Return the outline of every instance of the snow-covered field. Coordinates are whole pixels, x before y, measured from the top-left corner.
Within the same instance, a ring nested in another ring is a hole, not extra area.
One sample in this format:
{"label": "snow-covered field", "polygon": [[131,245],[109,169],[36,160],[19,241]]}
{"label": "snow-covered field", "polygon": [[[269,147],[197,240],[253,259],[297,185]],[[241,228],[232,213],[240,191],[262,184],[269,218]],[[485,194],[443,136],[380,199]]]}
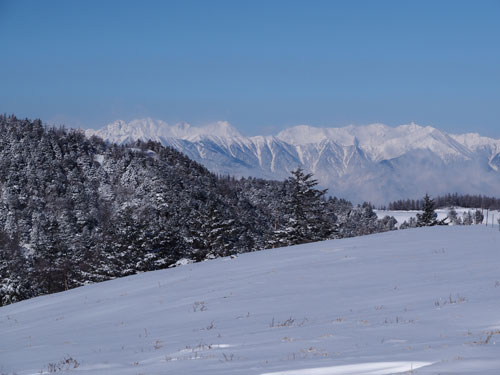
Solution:
{"label": "snow-covered field", "polygon": [[258,252],[129,277],[30,300],[0,308],[0,374],[45,374],[49,373],[120,374],[293,375],[382,374],[500,374],[500,234],[498,227],[472,226],[455,226],[414,229]]}
{"label": "snow-covered field", "polygon": [[[397,227],[399,227],[404,221],[408,222],[411,217],[416,218],[417,213],[422,213],[422,211],[404,211],[398,210],[394,211],[388,210],[374,210],[378,217],[378,218],[382,218],[387,215],[395,217],[397,221]],[[482,224],[486,225],[486,221],[488,218],[488,225],[495,224],[493,225],[498,225],[498,220],[500,217],[500,212],[496,210],[489,211],[487,217],[487,211],[483,210],[484,219]],[[436,209],[435,211],[438,216],[438,221],[446,218],[450,209],[446,208],[444,209]],[[470,210],[473,215],[476,209],[470,208],[466,208],[456,207],[454,208],[460,218],[464,216],[462,215]]]}

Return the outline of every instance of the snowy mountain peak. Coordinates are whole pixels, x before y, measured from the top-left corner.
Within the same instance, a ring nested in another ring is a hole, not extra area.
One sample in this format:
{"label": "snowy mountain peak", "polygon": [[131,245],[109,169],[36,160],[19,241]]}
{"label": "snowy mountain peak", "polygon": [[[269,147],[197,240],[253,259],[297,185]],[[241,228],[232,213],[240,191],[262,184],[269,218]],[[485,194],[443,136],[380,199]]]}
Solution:
{"label": "snowy mountain peak", "polygon": [[306,125],[300,125],[293,127],[289,128],[282,131],[277,134],[277,138],[288,143],[295,145],[300,145],[314,143],[318,143],[328,138],[326,131],[327,129],[322,128],[318,128]]}
{"label": "snowy mountain peak", "polygon": [[[245,137],[226,121],[222,121],[198,127],[185,123],[170,125],[162,121],[147,118],[129,122],[115,121],[99,131],[88,130],[87,135],[97,135],[108,141],[122,144],[133,141],[150,139],[175,148],[218,174],[260,177],[271,179],[282,179],[289,176],[289,172],[300,165],[307,171],[313,173],[323,187],[329,188],[331,193],[358,202],[366,200],[376,203],[385,203],[390,200],[422,197],[426,192],[437,194],[453,192],[497,195],[500,178],[500,141],[475,134],[452,135],[430,126],[423,126],[413,123],[392,127],[379,123],[361,126],[353,125],[337,128],[327,128],[299,125],[283,130],[275,136],[261,136]],[[473,185],[469,176],[476,176]]]}
{"label": "snowy mountain peak", "polygon": [[121,144],[137,140],[159,140],[159,136],[162,130],[169,128],[168,124],[162,121],[156,121],[150,118],[146,118],[139,120],[134,120],[128,123],[122,120],[118,120],[109,124],[104,128],[96,131],[90,129],[86,131],[87,136],[96,135],[108,140],[113,139],[113,142]]}
{"label": "snowy mountain peak", "polygon": [[152,140],[161,142],[163,139],[170,138],[189,140],[196,140],[205,137],[236,138],[244,137],[238,131],[226,121],[220,121],[201,127],[195,127],[186,122],[182,122],[172,125],[160,120],[155,120],[150,118],[132,120],[128,123],[122,120],[118,120],[109,124],[105,127],[99,130],[92,130],[90,129],[86,131],[87,136],[96,135],[115,143],[123,144],[132,141],[140,140],[144,141],[148,140]]}
{"label": "snowy mountain peak", "polygon": [[416,139],[429,135],[435,132],[440,133],[437,129],[429,126],[424,127],[413,123],[406,125],[401,125],[395,128],[379,123],[359,126],[353,125],[337,128],[330,128],[314,127],[306,125],[300,125],[286,129],[278,133],[277,137],[282,140],[295,145],[302,145],[312,143],[317,143],[327,139],[334,141],[339,144],[345,146],[350,146],[354,145],[356,137],[361,146],[370,148],[376,144],[393,139],[405,139],[403,138]]}
{"label": "snowy mountain peak", "polygon": [[208,136],[224,138],[241,138],[243,137],[240,132],[226,121],[218,121],[218,122],[207,125],[203,127],[193,128],[192,133],[197,135],[199,137]]}

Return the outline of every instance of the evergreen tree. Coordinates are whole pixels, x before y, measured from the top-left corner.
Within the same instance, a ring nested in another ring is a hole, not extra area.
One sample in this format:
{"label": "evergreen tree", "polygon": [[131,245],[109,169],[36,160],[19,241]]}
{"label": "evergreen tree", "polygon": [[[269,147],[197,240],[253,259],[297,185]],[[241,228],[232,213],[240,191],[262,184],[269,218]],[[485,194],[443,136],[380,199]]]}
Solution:
{"label": "evergreen tree", "polygon": [[427,193],[423,199],[423,214],[417,214],[417,227],[430,226],[434,226],[438,224],[437,218],[437,214],[434,209],[434,202]]}
{"label": "evergreen tree", "polygon": [[472,225],[473,223],[473,216],[470,210],[468,211],[463,213],[463,221],[462,219],[463,225]]}
{"label": "evergreen tree", "polygon": [[462,223],[461,219],[458,216],[458,214],[454,208],[450,208],[450,209],[448,212],[447,216],[451,223],[453,223],[453,225],[461,225]]}
{"label": "evergreen tree", "polygon": [[4,232],[0,230],[0,306],[20,301],[36,294],[33,288],[33,284],[28,278],[28,270],[17,238],[12,239]]}
{"label": "evergreen tree", "polygon": [[484,218],[484,216],[481,211],[477,210],[476,210],[474,214],[474,224],[481,224],[483,222]]}
{"label": "evergreen tree", "polygon": [[214,258],[218,256],[226,256],[236,252],[235,245],[237,241],[237,227],[235,219],[228,219],[221,211],[223,205],[212,202],[208,207],[204,207],[198,213],[197,217],[193,219],[190,230],[191,234],[189,239],[190,247],[189,257],[197,261],[201,261],[207,259]]}
{"label": "evergreen tree", "polygon": [[399,229],[403,229],[416,228],[417,226],[417,221],[414,217],[410,217],[407,223],[406,219],[400,226]]}
{"label": "evergreen tree", "polygon": [[387,215],[382,218],[383,219],[377,220],[377,232],[382,232],[391,231],[397,229],[396,227],[397,221],[393,216],[389,216]]}
{"label": "evergreen tree", "polygon": [[283,221],[278,229],[275,231],[272,243],[274,245],[286,246],[322,240],[329,238],[333,232],[333,223],[326,218],[325,201],[324,197],[327,190],[319,190],[315,188],[317,181],[312,178],[312,174],[307,174],[300,168],[291,172],[292,176],[287,181],[285,185],[283,201]]}
{"label": "evergreen tree", "polygon": [[370,203],[366,202],[354,208],[349,208],[347,212],[339,215],[340,220],[338,224],[340,237],[351,237],[370,234],[395,229],[395,224],[398,222],[392,217],[387,216],[384,218],[379,220]]}

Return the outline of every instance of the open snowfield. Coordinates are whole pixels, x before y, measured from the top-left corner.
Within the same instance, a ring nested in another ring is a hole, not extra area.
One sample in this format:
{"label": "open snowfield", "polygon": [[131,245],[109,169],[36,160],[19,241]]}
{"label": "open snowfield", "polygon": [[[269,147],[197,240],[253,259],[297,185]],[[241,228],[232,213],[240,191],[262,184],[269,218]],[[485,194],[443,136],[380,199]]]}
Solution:
{"label": "open snowfield", "polygon": [[414,229],[245,254],[233,259],[226,258],[128,277],[38,298],[0,308],[0,374],[110,374],[303,375],[465,374],[500,374],[500,234],[498,227],[472,226],[455,226]]}

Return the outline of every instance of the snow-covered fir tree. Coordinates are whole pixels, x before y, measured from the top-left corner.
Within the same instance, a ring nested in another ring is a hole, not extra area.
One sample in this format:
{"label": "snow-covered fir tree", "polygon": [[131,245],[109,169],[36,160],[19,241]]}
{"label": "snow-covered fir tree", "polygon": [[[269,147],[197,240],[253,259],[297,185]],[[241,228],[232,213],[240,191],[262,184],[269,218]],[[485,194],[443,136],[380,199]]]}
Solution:
{"label": "snow-covered fir tree", "polygon": [[473,223],[473,216],[470,210],[468,211],[463,213],[462,219],[462,223],[465,225],[472,225]]}
{"label": "snow-covered fir tree", "polygon": [[461,219],[458,215],[457,211],[456,211],[453,207],[449,209],[447,216],[448,220],[454,225],[460,225],[462,224],[462,220]]}
{"label": "snow-covered fir tree", "polygon": [[437,218],[437,214],[434,208],[434,202],[427,193],[423,199],[423,213],[417,215],[417,227],[429,226],[433,226],[438,224]]}
{"label": "snow-covered fir tree", "polygon": [[482,223],[484,219],[484,215],[480,210],[476,210],[474,214],[474,224],[480,224]]}
{"label": "snow-covered fir tree", "polygon": [[283,199],[282,210],[283,214],[282,221],[274,233],[273,244],[284,246],[292,245],[316,241],[330,237],[334,230],[333,222],[333,218],[328,218],[325,214],[325,198],[326,190],[320,190],[316,189],[317,181],[312,178],[312,174],[306,174],[300,167],[290,173],[293,175],[287,180],[283,190]]}

